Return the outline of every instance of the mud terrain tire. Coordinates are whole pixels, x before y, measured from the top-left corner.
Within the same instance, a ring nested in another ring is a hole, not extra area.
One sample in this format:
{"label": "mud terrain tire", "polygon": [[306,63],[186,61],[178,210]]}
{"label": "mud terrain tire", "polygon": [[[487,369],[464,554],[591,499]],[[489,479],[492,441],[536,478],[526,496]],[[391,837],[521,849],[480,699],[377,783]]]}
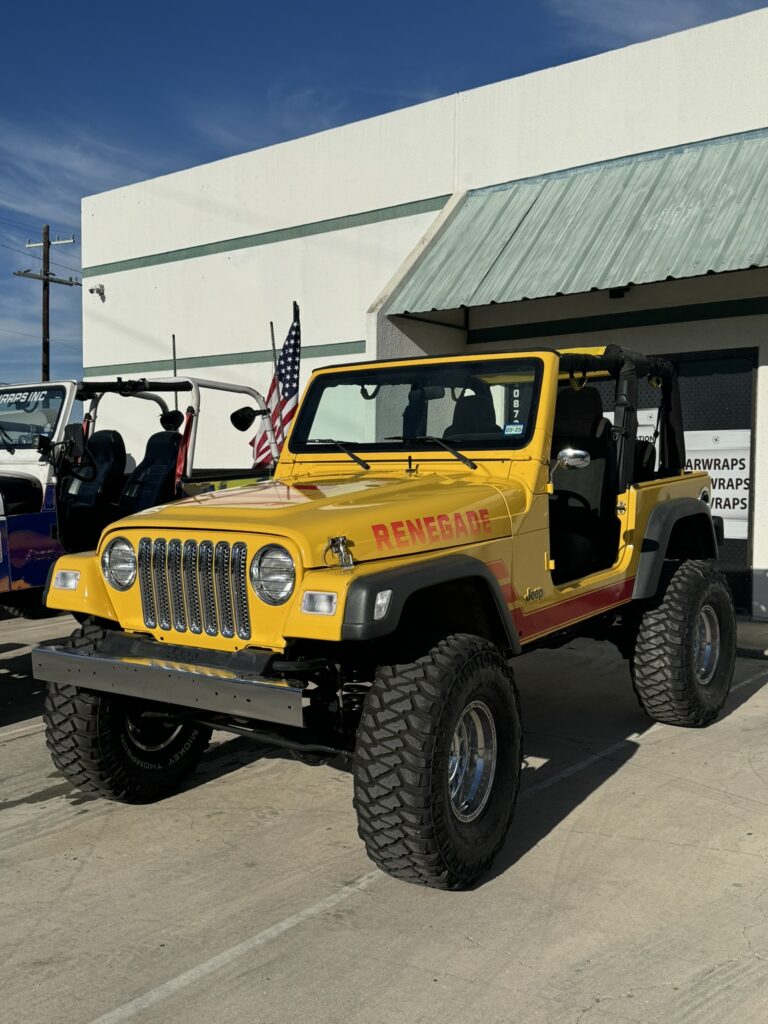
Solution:
{"label": "mud terrain tire", "polygon": [[[496,647],[487,640],[469,635],[453,635],[437,643],[427,655],[410,664],[381,667],[365,700],[354,757],[354,803],[358,818],[358,831],[374,864],[395,878],[443,889],[466,887],[486,871],[503,845],[513,814],[521,772],[521,721],[518,696],[511,670]],[[475,770],[461,774],[470,788],[456,790],[462,762],[460,737],[474,737],[487,737],[481,744],[467,742],[463,748],[482,752],[482,756],[463,762]],[[478,785],[473,797],[472,782]]]}
{"label": "mud terrain tire", "polygon": [[140,702],[105,694],[97,694],[68,685],[49,683],[44,710],[45,736],[54,764],[67,780],[83,791],[128,803],[145,803],[155,801],[177,790],[182,781],[194,770],[210,739],[211,729],[187,723],[170,727],[157,720],[142,725]]}
{"label": "mud terrain tire", "polygon": [[[664,577],[657,601],[639,620],[632,661],[633,684],[640,704],[650,717],[662,723],[691,727],[706,726],[716,718],[729,693],[735,663],[736,627],[731,593],[725,577],[711,561],[692,560],[684,562]],[[707,650],[714,652],[707,658]]]}

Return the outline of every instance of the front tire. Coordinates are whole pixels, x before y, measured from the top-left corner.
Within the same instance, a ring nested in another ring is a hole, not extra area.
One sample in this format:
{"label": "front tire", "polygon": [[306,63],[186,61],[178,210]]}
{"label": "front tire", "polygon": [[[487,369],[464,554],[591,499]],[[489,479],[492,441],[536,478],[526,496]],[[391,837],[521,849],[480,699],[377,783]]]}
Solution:
{"label": "front tire", "polygon": [[510,825],[520,780],[522,753],[519,701],[511,671],[497,648],[486,640],[470,635],[454,635],[437,643],[427,655],[410,664],[380,668],[365,701],[358,733],[354,764],[354,802],[358,818],[358,831],[374,864],[395,878],[443,889],[466,887],[487,870],[502,846]]}
{"label": "front tire", "polygon": [[645,612],[639,622],[632,661],[633,684],[640,704],[650,717],[662,723],[691,727],[705,726],[714,721],[727,699],[734,670],[736,646],[736,624],[731,593],[725,577],[711,561],[690,560],[682,563],[666,581],[655,605]]}
{"label": "front tire", "polygon": [[210,739],[211,729],[194,724],[159,718],[146,718],[141,713],[150,706],[144,702],[81,690],[73,686],[49,683],[43,714],[46,740],[54,764],[67,780],[83,791],[128,803],[145,803],[155,801],[176,791],[184,779],[194,770]]}

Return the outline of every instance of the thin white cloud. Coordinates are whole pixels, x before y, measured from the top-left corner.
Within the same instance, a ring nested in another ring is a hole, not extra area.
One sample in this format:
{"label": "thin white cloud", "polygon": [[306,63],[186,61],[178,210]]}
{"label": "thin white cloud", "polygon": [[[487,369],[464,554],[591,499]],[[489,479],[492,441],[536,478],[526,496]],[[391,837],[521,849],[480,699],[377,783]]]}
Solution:
{"label": "thin white cloud", "polygon": [[324,131],[372,115],[360,109],[371,105],[368,100],[361,104],[358,97],[377,97],[383,110],[391,110],[428,101],[443,95],[443,90],[431,83],[425,83],[411,89],[391,89],[370,87],[364,84],[351,83],[344,93],[318,86],[294,87],[281,82],[269,87],[266,94],[250,101],[241,97],[234,99],[220,95],[214,99],[209,96],[191,104],[187,117],[189,125],[199,138],[214,149],[213,158],[224,157]]}
{"label": "thin white cloud", "polygon": [[34,129],[7,118],[0,118],[0,207],[13,212],[16,218],[56,221],[68,229],[78,229],[80,222],[80,200],[83,196],[141,179],[155,173],[161,160],[158,154],[144,158],[107,140],[96,138],[77,126],[61,124],[52,126],[42,124]]}
{"label": "thin white cloud", "polygon": [[766,6],[759,0],[543,0],[544,5],[558,18],[565,30],[565,42],[599,48],[609,48],[658,37],[706,23],[748,12]]}
{"label": "thin white cloud", "polygon": [[350,119],[346,101],[330,91],[313,87],[293,88],[277,83],[268,89],[265,96],[254,97],[250,102],[240,97],[236,101],[222,95],[195,101],[188,111],[187,120],[198,137],[214,149],[213,157],[228,156],[237,152],[248,151],[331,128]]}

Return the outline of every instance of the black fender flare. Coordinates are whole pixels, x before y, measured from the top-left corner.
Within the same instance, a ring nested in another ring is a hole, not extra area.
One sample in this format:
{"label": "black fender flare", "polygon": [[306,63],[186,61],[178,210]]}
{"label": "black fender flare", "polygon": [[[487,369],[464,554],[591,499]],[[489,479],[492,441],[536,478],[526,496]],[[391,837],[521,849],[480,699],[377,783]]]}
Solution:
{"label": "black fender flare", "polygon": [[718,530],[711,514],[711,507],[701,499],[687,497],[670,499],[659,504],[652,510],[642,542],[640,558],[633,588],[633,600],[641,600],[653,597],[657,591],[673,527],[682,520],[705,515],[710,525],[711,543],[708,550],[701,551],[701,558],[716,558],[718,554]]}
{"label": "black fender flare", "polygon": [[[347,596],[342,627],[342,640],[365,641],[386,636],[394,632],[400,621],[402,610],[408,598],[422,590],[446,583],[473,578],[481,580],[488,589],[496,607],[509,650],[515,655],[520,653],[521,645],[511,614],[496,578],[485,563],[469,555],[452,554],[389,569],[359,577],[351,584]],[[382,619],[374,620],[374,608],[376,596],[380,591],[389,589],[393,592],[386,615]]]}

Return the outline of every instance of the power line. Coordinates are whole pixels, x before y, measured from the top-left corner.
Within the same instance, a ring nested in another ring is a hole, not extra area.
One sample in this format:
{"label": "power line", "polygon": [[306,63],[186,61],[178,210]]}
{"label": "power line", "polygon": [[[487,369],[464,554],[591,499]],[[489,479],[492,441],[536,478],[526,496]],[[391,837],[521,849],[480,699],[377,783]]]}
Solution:
{"label": "power line", "polygon": [[[4,243],[0,242],[0,246],[11,251],[36,260],[42,263],[42,257],[37,256]],[[49,260],[50,263],[70,270],[76,273],[81,273],[81,269],[56,260]]]}
{"label": "power line", "polygon": [[[28,333],[0,327],[0,331],[4,333],[10,334],[16,337],[21,337],[30,338],[39,341],[39,336]],[[75,351],[81,351],[81,346],[59,340],[55,337],[51,339],[57,346],[61,346],[69,348]]]}

